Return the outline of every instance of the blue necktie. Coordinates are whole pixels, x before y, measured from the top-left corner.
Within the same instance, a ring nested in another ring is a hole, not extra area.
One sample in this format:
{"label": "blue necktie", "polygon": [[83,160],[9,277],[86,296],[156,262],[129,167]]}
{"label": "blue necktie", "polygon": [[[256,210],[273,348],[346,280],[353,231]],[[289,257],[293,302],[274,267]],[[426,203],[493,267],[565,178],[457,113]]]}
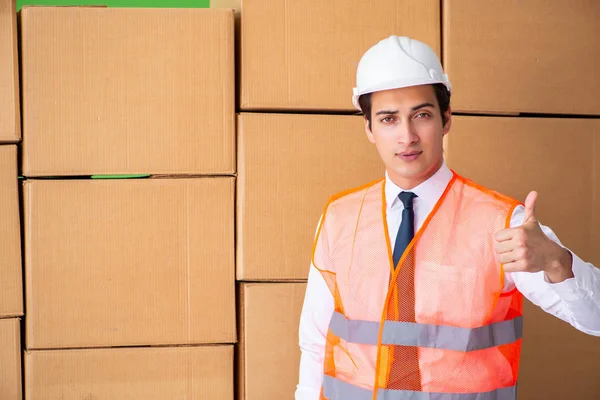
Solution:
{"label": "blue necktie", "polygon": [[417,197],[415,193],[402,191],[398,196],[404,206],[402,213],[402,220],[396,237],[393,255],[394,268],[396,268],[401,257],[407,247],[414,236],[414,220],[413,199]]}
{"label": "blue necktie", "polygon": [[[406,390],[418,392],[422,390],[417,347],[397,345],[393,347],[392,363],[389,374],[389,389]],[[396,277],[395,283],[398,296],[397,313],[398,321],[407,322],[415,322],[415,289],[414,285],[415,275],[415,266],[414,253],[408,253]],[[397,234],[393,255],[394,268],[398,268],[399,261],[414,236],[414,220],[413,199],[418,196],[411,192],[401,192],[398,197],[403,203],[402,221]],[[393,319],[394,310],[388,310]]]}

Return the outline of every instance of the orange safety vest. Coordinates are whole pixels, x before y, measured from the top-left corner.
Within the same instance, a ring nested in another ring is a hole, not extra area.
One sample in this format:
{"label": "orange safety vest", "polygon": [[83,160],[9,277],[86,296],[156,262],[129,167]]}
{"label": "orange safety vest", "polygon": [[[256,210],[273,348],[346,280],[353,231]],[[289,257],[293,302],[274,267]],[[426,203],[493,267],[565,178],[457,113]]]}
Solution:
{"label": "orange safety vest", "polygon": [[[444,193],[400,259],[398,267],[394,269],[386,219],[385,179],[335,196],[327,204],[314,244],[312,261],[324,278],[335,300],[335,306],[327,334],[322,392],[321,398],[331,400],[434,400],[515,400],[522,334],[522,294],[516,290],[504,294],[504,272],[495,259],[495,233],[509,226],[512,213],[519,202],[482,187],[454,173]],[[402,363],[393,361],[395,346],[415,346],[418,350],[418,368],[420,372],[421,391],[399,389]],[[405,322],[398,319],[399,294],[396,278],[401,268],[415,268],[414,321]]]}

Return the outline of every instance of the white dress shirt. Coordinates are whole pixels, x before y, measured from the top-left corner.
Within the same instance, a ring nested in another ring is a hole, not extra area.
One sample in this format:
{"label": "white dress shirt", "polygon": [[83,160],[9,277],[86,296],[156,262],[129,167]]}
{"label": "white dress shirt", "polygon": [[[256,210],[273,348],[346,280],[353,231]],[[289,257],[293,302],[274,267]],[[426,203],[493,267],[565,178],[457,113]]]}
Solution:
{"label": "white dress shirt", "polygon": [[[505,291],[510,291],[516,286],[525,297],[545,311],[567,322],[577,329],[591,335],[600,336],[600,270],[592,265],[583,261],[571,252],[573,256],[573,269],[574,277],[555,284],[549,282],[543,271],[537,273],[521,272],[505,273]],[[295,395],[295,400],[319,400],[323,376],[323,366],[327,331],[334,308],[334,299],[319,271],[311,263],[303,308],[300,319],[299,340],[301,355],[299,381]],[[415,218],[415,233],[420,228],[442,195],[452,177],[452,173],[445,163],[433,176],[410,191],[417,195],[413,202]],[[401,221],[403,206],[397,196],[403,189],[393,183],[386,172],[385,188],[387,219],[390,241],[393,247]],[[515,228],[523,224],[525,207],[520,205],[515,208],[511,218],[510,226]],[[562,246],[559,240],[550,228],[541,225],[543,231],[549,238]]]}

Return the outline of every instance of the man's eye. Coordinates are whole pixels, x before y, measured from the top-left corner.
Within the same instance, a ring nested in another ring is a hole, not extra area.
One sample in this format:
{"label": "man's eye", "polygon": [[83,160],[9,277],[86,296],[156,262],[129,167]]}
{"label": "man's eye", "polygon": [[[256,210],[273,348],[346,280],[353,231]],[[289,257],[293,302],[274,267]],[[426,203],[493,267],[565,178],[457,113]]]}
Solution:
{"label": "man's eye", "polygon": [[420,113],[415,116],[418,118],[426,118],[430,117],[430,114],[428,113],[422,112],[424,113]]}
{"label": "man's eye", "polygon": [[389,123],[393,121],[393,118],[391,117],[385,117],[381,119],[381,122],[384,123]]}

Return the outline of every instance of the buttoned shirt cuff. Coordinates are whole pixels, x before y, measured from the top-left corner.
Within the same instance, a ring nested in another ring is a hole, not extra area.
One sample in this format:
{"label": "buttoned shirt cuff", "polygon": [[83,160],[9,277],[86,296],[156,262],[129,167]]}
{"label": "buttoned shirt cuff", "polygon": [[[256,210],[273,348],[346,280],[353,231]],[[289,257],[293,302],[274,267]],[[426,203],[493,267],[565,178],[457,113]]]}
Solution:
{"label": "buttoned shirt cuff", "polygon": [[572,269],[574,276],[573,278],[569,278],[561,282],[555,283],[551,282],[544,272],[544,280],[564,302],[575,302],[580,300],[585,297],[587,291],[584,286],[585,269],[590,267],[575,254],[569,250],[572,256]]}

